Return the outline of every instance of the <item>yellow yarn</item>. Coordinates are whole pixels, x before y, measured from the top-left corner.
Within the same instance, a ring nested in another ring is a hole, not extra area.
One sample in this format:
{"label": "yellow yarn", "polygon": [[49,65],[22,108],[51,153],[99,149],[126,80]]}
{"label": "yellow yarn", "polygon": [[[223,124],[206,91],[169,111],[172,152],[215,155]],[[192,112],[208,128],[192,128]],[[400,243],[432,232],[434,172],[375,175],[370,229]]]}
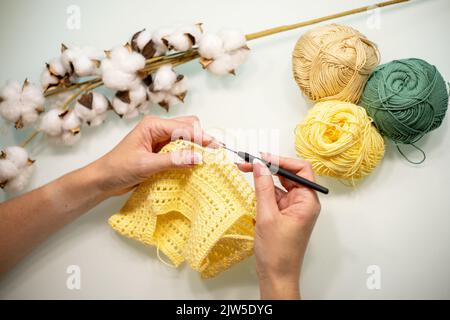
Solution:
{"label": "yellow yarn", "polygon": [[253,253],[253,220],[255,216],[255,195],[253,190],[234,164],[229,161],[222,149],[215,150],[200,147],[189,142],[179,140],[166,145],[160,152],[168,152],[184,148],[190,148],[203,154],[203,163],[191,169],[175,169],[156,174],[136,189],[120,212],[110,217],[109,222],[113,229],[124,235],[148,245],[154,245],[166,255],[176,267],[185,261],[194,269],[200,272],[203,278],[212,277]]}
{"label": "yellow yarn", "polygon": [[293,71],[295,80],[302,91],[308,98],[314,101],[338,100],[358,103],[365,84],[369,75],[379,63],[379,53],[376,45],[358,31],[348,26],[331,24],[312,29],[304,34],[298,41],[293,52]]}
{"label": "yellow yarn", "polygon": [[296,127],[296,150],[298,156],[310,161],[314,170],[317,174],[349,180],[353,182],[370,174],[383,157],[385,147],[383,138],[372,124],[372,120],[368,116],[364,108],[351,103],[338,101],[327,101],[318,103],[309,111],[305,120]]}

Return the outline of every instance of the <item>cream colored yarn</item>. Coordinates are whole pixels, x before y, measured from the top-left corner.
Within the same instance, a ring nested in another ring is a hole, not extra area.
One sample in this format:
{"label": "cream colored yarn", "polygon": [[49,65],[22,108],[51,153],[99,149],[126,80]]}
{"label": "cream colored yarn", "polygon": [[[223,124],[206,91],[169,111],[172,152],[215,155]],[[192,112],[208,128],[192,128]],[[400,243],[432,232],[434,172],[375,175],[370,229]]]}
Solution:
{"label": "cream colored yarn", "polygon": [[310,161],[314,171],[318,174],[348,180],[352,183],[356,180],[364,177],[371,173],[383,157],[385,148],[384,140],[373,125],[364,108],[347,102],[335,101],[318,102],[309,112],[304,121],[296,127],[296,149],[298,156]]}
{"label": "cream colored yarn", "polygon": [[358,103],[365,84],[369,75],[379,63],[379,52],[376,45],[358,31],[348,26],[331,24],[312,29],[304,34],[298,41],[293,52],[293,71],[295,80],[303,93],[310,99],[314,101],[338,100]]}
{"label": "cream colored yarn", "polygon": [[120,212],[110,217],[109,222],[113,229],[125,236],[135,239],[147,245],[155,246],[165,254],[176,267],[185,261],[194,269],[200,272],[203,278],[213,277],[253,253],[253,223],[256,212],[254,191],[234,164],[228,160],[223,149],[214,150],[200,147],[189,142],[178,140],[165,146],[161,152],[169,152],[183,148],[191,148],[203,154],[203,163],[191,169],[175,169],[156,174],[136,189]]}

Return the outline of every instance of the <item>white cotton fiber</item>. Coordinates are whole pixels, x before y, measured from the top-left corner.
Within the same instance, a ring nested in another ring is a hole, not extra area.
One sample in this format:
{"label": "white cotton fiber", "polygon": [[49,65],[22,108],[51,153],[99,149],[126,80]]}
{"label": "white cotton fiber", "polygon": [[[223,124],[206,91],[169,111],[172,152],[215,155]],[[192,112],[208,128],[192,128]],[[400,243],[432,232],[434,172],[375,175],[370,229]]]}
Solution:
{"label": "white cotton fiber", "polygon": [[152,40],[152,35],[150,31],[144,29],[144,30],[139,33],[136,39],[136,44],[139,49],[139,50],[143,50],[150,40]]}
{"label": "white cotton fiber", "polygon": [[91,120],[89,124],[91,126],[98,126],[103,123],[106,117],[106,113],[103,113],[98,115]]}
{"label": "white cotton fiber", "polygon": [[49,69],[52,74],[60,76],[63,76],[70,72],[70,69],[65,67],[65,66],[62,61],[61,57],[59,57],[51,60],[49,64]]}
{"label": "white cotton fiber", "polygon": [[42,131],[48,135],[51,136],[58,136],[61,134],[62,130],[62,120],[60,117],[61,110],[57,109],[52,109],[45,113],[43,117],[42,118],[40,126],[40,131]]}
{"label": "white cotton fiber", "polygon": [[136,106],[142,103],[147,100],[147,91],[145,86],[143,85],[141,85],[137,87],[129,92],[130,99],[132,104],[136,105]]}
{"label": "white cotton fiber", "polygon": [[81,124],[80,120],[76,114],[77,113],[72,110],[65,115],[63,119],[62,128],[67,131],[75,130],[80,128]]}
{"label": "white cotton fiber", "polygon": [[173,70],[171,65],[164,65],[158,69],[154,75],[153,82],[153,91],[155,91],[170,90],[171,88],[174,84],[177,78],[176,74]]}
{"label": "white cotton fiber", "polygon": [[22,91],[22,84],[16,81],[8,81],[6,85],[0,90],[0,95],[3,99],[8,100],[17,100],[19,97]]}
{"label": "white cotton fiber", "polygon": [[199,46],[199,54],[203,57],[207,59],[213,59],[223,54],[224,52],[223,42],[222,40],[218,35],[210,33],[204,33],[200,39]]}
{"label": "white cotton fiber", "polygon": [[59,78],[51,74],[49,70],[46,68],[45,68],[42,73],[40,79],[42,87],[45,90],[49,87],[53,85],[57,85],[59,82]]}
{"label": "white cotton fiber", "polygon": [[219,75],[223,75],[228,74],[233,71],[234,71],[234,68],[233,61],[230,55],[226,54],[220,56],[214,60],[211,64],[208,65],[207,70],[215,74]]}
{"label": "white cotton fiber", "polygon": [[129,104],[123,101],[117,97],[114,97],[112,102],[112,106],[115,112],[119,115],[123,115],[127,113],[129,106]]}
{"label": "white cotton fiber", "polygon": [[82,48],[74,46],[64,50],[61,56],[61,61],[67,71],[73,67],[74,68],[73,72],[80,77],[96,75],[98,67],[98,62],[103,56],[103,54],[94,48],[90,47],[84,47]]}
{"label": "white cotton fiber", "polygon": [[4,150],[5,156],[3,159],[0,159],[0,183],[4,184],[4,190],[8,192],[17,192],[22,190],[26,185],[33,169],[32,167],[32,163],[28,161],[29,157],[27,152],[24,148],[17,146],[8,147]]}
{"label": "white cotton fiber", "polygon": [[93,92],[93,111],[94,109],[96,113],[99,114],[103,113],[107,111],[109,106],[109,102],[105,95],[102,94],[97,92]]}
{"label": "white cotton fiber", "polygon": [[244,34],[236,30],[222,30],[217,35],[213,34],[203,34],[200,40],[199,53],[202,58],[206,59],[208,63],[206,67],[208,71],[219,75],[223,75],[231,73],[234,74],[234,72],[246,59],[249,53],[249,50],[246,44],[246,38]]}
{"label": "white cotton fiber", "polygon": [[33,171],[33,166],[28,166],[24,168],[23,168],[19,174],[13,179],[8,181],[4,189],[7,193],[8,192],[14,193],[22,191],[26,186],[27,185]]}
{"label": "white cotton fiber", "polygon": [[131,119],[137,117],[139,114],[139,112],[137,108],[133,108],[129,110],[123,115],[124,120],[125,119]]}
{"label": "white cotton fiber", "polygon": [[6,158],[14,164],[17,168],[21,168],[27,165],[29,156],[28,157],[28,153],[24,148],[17,146],[12,146],[5,148],[4,152],[6,153]]}
{"label": "white cotton fiber", "polygon": [[111,51],[109,58],[102,60],[101,67],[103,81],[106,87],[116,90],[123,91],[129,90],[141,83],[141,80],[138,76],[137,72],[145,67],[145,58],[140,54],[131,50],[127,47],[118,47]]}
{"label": "white cotton fiber", "polygon": [[16,165],[11,161],[7,159],[0,159],[0,183],[11,179],[17,176],[20,172]]}
{"label": "white cotton fiber", "polygon": [[141,114],[148,114],[149,112],[150,105],[150,101],[149,100],[147,100],[143,102],[137,107],[137,109]]}
{"label": "white cotton fiber", "polygon": [[65,131],[60,137],[58,143],[61,143],[65,145],[69,146],[73,145],[80,140],[81,136],[81,133],[77,133],[75,134],[69,131]]}
{"label": "white cotton fiber", "polygon": [[250,50],[246,48],[242,48],[234,51],[229,54],[231,58],[232,61],[231,62],[233,69],[236,69],[245,62],[250,52]]}
{"label": "white cotton fiber", "polygon": [[86,123],[91,126],[96,126],[102,123],[106,116],[106,112],[108,109],[109,103],[107,99],[103,94],[96,92],[92,92],[87,95],[92,94],[92,98],[91,105],[86,106],[81,103],[80,104],[80,100],[77,101],[74,108],[74,111],[80,120],[84,123]]}
{"label": "white cotton fiber", "polygon": [[186,93],[187,89],[187,79],[185,75],[181,80],[175,82],[170,91],[171,94],[177,96]]}
{"label": "white cotton fiber", "polygon": [[29,83],[26,81],[22,84],[20,84],[16,81],[11,81],[6,84],[0,92],[0,115],[8,121],[16,123],[16,127],[20,121],[20,125],[27,126],[34,123],[38,119],[39,115],[44,109],[44,104],[45,100],[41,90],[34,85]]}
{"label": "white cotton fiber", "polygon": [[146,87],[144,85],[140,85],[132,90],[116,94],[112,102],[112,106],[115,112],[119,115],[126,119],[133,118],[139,115],[141,109],[144,113],[148,107],[144,104],[148,104],[148,96]]}
{"label": "white cotton fiber", "polygon": [[165,100],[164,99],[167,95],[167,93],[163,91],[156,91],[158,92],[149,91],[149,95],[150,99],[154,104],[158,104]]}
{"label": "white cotton fiber", "polygon": [[166,37],[166,38],[169,43],[170,47],[174,49],[176,51],[184,51],[188,50],[192,48],[193,43],[189,36],[185,33],[181,32],[176,32]]}
{"label": "white cotton fiber", "polygon": [[174,32],[174,29],[165,27],[166,28],[161,28],[155,31],[152,36],[152,40],[155,46],[156,51],[155,56],[159,56],[164,54],[166,53],[168,49],[163,39],[167,37]]}
{"label": "white cotton fiber", "polygon": [[0,115],[6,120],[10,122],[15,122],[20,119],[21,113],[21,108],[16,104],[11,103],[7,100],[6,100],[0,103]]}
{"label": "white cotton fiber", "polygon": [[218,34],[218,35],[222,40],[225,51],[232,51],[246,46],[246,40],[245,35],[241,32],[236,30],[228,29],[224,29],[226,30],[221,30]]}

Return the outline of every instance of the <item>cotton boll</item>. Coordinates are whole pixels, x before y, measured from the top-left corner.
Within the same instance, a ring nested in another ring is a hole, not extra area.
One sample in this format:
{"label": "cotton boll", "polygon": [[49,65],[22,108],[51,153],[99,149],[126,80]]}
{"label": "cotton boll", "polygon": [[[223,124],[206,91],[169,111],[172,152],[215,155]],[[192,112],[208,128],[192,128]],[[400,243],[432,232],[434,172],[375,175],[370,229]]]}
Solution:
{"label": "cotton boll", "polygon": [[218,36],[222,39],[225,51],[232,51],[246,46],[246,40],[245,35],[241,32],[237,30],[232,30],[226,29],[228,30],[223,30],[219,32]]}
{"label": "cotton boll", "polygon": [[128,47],[120,47],[116,48],[109,54],[109,58],[104,59],[101,64],[102,78],[105,85],[107,87],[115,90],[124,91],[131,89],[140,83],[141,80],[138,76],[137,72],[145,67],[145,58],[140,54],[133,51]]}
{"label": "cotton boll", "polygon": [[241,48],[230,53],[231,60],[232,60],[231,64],[233,68],[233,69],[237,69],[238,67],[244,63],[248,56],[250,51],[246,48]]}
{"label": "cotton boll", "polygon": [[94,126],[92,127],[98,126],[103,123],[106,117],[106,113],[102,113],[94,117],[90,122],[90,126]]}
{"label": "cotton boll", "polygon": [[59,142],[65,145],[69,146],[73,145],[80,140],[81,136],[81,133],[73,133],[69,131],[65,131],[60,137]]}
{"label": "cotton boll", "polygon": [[145,101],[138,106],[137,109],[140,113],[144,114],[148,114],[149,112],[150,105],[150,101],[148,100]]}
{"label": "cotton boll", "polygon": [[22,85],[15,81],[10,81],[0,92],[0,115],[6,119],[7,121],[14,122],[16,128],[21,128],[29,125],[33,123],[37,120],[39,115],[44,109],[44,102],[45,100],[41,91],[41,90],[26,80]]}
{"label": "cotton boll", "polygon": [[156,71],[156,72],[153,79],[153,90],[155,91],[170,90],[176,81],[177,77],[176,73],[173,70],[171,65],[165,65],[161,67]]}
{"label": "cotton boll", "polygon": [[46,112],[42,118],[40,126],[40,130],[50,136],[58,136],[61,134],[62,130],[62,124],[63,120],[60,117],[61,110],[57,109],[53,109],[47,112]]}
{"label": "cotton boll", "polygon": [[215,34],[210,33],[206,33],[201,36],[199,44],[199,53],[201,57],[208,59],[213,59],[218,57],[224,53],[224,48],[222,39],[219,36]]}
{"label": "cotton boll", "polygon": [[114,90],[123,91],[129,90],[139,84],[141,81],[136,75],[132,73],[124,72],[118,69],[115,64],[105,59],[102,63],[102,78],[105,85],[107,87]]}
{"label": "cotton boll", "polygon": [[137,106],[147,100],[147,91],[145,86],[143,85],[141,85],[136,88],[132,90],[129,91],[129,97],[131,101],[131,103]]}
{"label": "cotton boll", "polygon": [[129,108],[130,104],[123,101],[117,97],[114,97],[112,102],[112,106],[114,110],[117,114],[122,116],[127,113],[127,112]]}
{"label": "cotton boll", "polygon": [[42,87],[45,90],[50,87],[57,85],[59,82],[59,78],[50,73],[50,72],[47,68],[45,69],[44,69],[41,75],[41,79],[40,79]]}
{"label": "cotton boll", "polygon": [[5,191],[8,192],[14,193],[22,191],[26,186],[27,185],[33,171],[33,166],[27,166],[13,179],[8,181],[4,188]]}
{"label": "cotton boll", "polygon": [[190,25],[186,25],[181,27],[177,29],[177,32],[191,35],[195,40],[193,44],[195,44],[194,45],[198,43],[202,35],[203,31],[201,25],[203,24],[199,23],[198,24]]}
{"label": "cotton boll", "polygon": [[167,37],[166,38],[169,44],[169,47],[177,51],[185,51],[191,49],[195,42],[195,38],[192,36],[186,33],[182,32],[177,32],[173,34],[172,34]]}
{"label": "cotton boll", "polygon": [[145,67],[145,58],[140,54],[130,50],[128,47],[120,47],[115,50],[113,50],[111,55],[111,59],[116,62],[117,65],[122,71],[130,73],[135,73],[139,70]]}
{"label": "cotton boll", "polygon": [[173,95],[168,95],[165,100],[165,101],[167,104],[168,108],[169,108],[182,103],[182,100],[177,97]]}
{"label": "cotton boll", "polygon": [[226,54],[224,54],[216,59],[210,64],[208,65],[207,70],[215,74],[220,75],[225,75],[234,72],[234,68],[233,61],[230,55]]}
{"label": "cotton boll", "polygon": [[4,101],[0,103],[0,115],[6,120],[10,122],[15,122],[20,118],[21,112],[20,107],[7,101]]}
{"label": "cotton boll", "polygon": [[0,183],[4,183],[4,182],[12,179],[17,176],[20,172],[18,168],[13,162],[8,159],[0,159]]}
{"label": "cotton boll", "polygon": [[102,115],[106,113],[109,106],[109,102],[106,97],[102,94],[95,92],[90,92],[81,96],[79,100],[75,103],[74,111],[80,120],[84,123],[94,126],[102,123],[105,116]]}
{"label": "cotton boll", "polygon": [[41,106],[45,104],[45,99],[41,90],[36,86],[28,83],[27,85],[23,85],[22,88],[22,94],[21,99],[26,101],[29,105]]}
{"label": "cotton boll", "polygon": [[97,114],[93,108],[89,108],[85,106],[78,101],[77,101],[74,107],[74,111],[77,115],[79,118],[83,120],[83,122],[88,122],[95,118]]}
{"label": "cotton boll", "polygon": [[98,115],[107,111],[109,106],[109,102],[105,95],[101,94],[102,93],[93,92],[93,109]]}
{"label": "cotton boll", "polygon": [[148,43],[152,40],[152,36],[151,32],[145,29],[134,34],[131,40],[132,45],[140,52],[141,52]]}
{"label": "cotton boll", "polygon": [[60,76],[64,76],[65,75],[71,71],[70,68],[66,68],[61,59],[62,58],[53,58],[48,65],[48,68],[52,74]]}
{"label": "cotton boll", "polygon": [[2,88],[0,92],[0,96],[5,100],[17,100],[20,95],[22,91],[22,86],[19,82],[15,81],[8,81],[6,85]]}
{"label": "cotton boll", "polygon": [[21,168],[26,166],[28,162],[28,157],[29,159],[28,153],[24,148],[17,146],[12,146],[11,147],[7,147],[4,151],[6,155],[6,158],[14,164],[17,168]]}
{"label": "cotton boll", "polygon": [[162,91],[152,92],[154,91],[148,91],[151,102],[155,103],[153,104],[158,104],[162,102],[166,98],[167,94],[166,92]]}
{"label": "cotton boll", "polygon": [[155,31],[152,36],[152,40],[155,46],[156,50],[157,50],[155,55],[158,56],[162,55],[166,53],[168,49],[166,45],[166,40],[163,39],[167,37],[174,32],[174,28],[162,28]]}
{"label": "cotton boll", "polygon": [[175,83],[172,87],[170,91],[171,94],[177,96],[185,94],[187,90],[187,80],[186,76],[183,76],[181,80],[176,81]]}
{"label": "cotton boll", "polygon": [[76,112],[72,111],[69,111],[63,118],[62,128],[67,131],[70,131],[77,130],[80,128],[81,124],[80,118],[77,116]]}
{"label": "cotton boll", "polygon": [[133,108],[129,110],[123,115],[124,120],[125,119],[131,119],[136,117],[140,114],[139,113],[138,109],[134,108]]}
{"label": "cotton boll", "polygon": [[91,47],[83,47],[85,48],[73,47],[67,48],[63,45],[63,51],[61,56],[61,60],[66,70],[70,70],[73,66],[74,70],[73,71],[79,77],[95,75],[97,73],[98,65],[99,61],[103,55],[97,50]]}

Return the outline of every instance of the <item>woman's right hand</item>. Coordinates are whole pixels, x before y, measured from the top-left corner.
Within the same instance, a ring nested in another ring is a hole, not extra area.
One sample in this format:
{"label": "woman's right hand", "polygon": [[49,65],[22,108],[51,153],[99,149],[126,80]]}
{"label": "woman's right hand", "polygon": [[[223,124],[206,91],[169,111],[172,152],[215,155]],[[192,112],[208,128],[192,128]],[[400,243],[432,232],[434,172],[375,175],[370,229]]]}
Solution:
{"label": "woman's right hand", "polygon": [[[321,208],[316,192],[284,178],[280,177],[280,181],[285,190],[278,188],[274,184],[271,172],[263,163],[258,161],[252,164],[242,163],[237,166],[244,172],[253,171],[257,202],[254,248],[261,295],[262,299],[300,299],[299,281],[302,263],[309,239]],[[314,176],[310,163],[306,161],[279,157],[263,153],[262,158],[267,161],[274,163],[314,182]]]}

